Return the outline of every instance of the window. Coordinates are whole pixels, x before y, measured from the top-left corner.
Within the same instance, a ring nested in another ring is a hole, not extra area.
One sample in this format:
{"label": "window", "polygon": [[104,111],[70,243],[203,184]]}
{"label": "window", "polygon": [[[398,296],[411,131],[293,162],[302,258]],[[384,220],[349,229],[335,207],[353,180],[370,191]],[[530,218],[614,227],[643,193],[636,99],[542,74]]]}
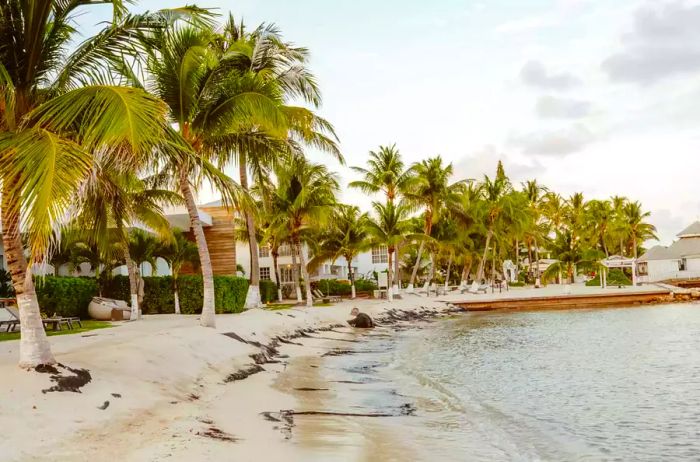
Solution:
{"label": "window", "polygon": [[287,265],[279,268],[280,274],[280,282],[284,284],[285,283],[289,284],[294,282],[294,276],[293,269],[292,265]]}
{"label": "window", "polygon": [[679,271],[686,271],[687,267],[687,262],[686,258],[683,258],[678,261]]}
{"label": "window", "polygon": [[292,254],[291,249],[292,251],[291,246],[287,244],[284,244],[279,247],[279,256],[282,257],[291,256]]}
{"label": "window", "polygon": [[262,258],[269,257],[270,255],[270,250],[268,246],[260,246],[258,249],[259,253],[259,257]]}
{"label": "window", "polygon": [[271,274],[270,267],[261,267],[259,268],[260,272],[260,279],[263,280],[271,280]]}
{"label": "window", "polygon": [[386,246],[382,245],[382,246],[372,248],[372,264],[383,263],[388,263],[388,254]]}
{"label": "window", "polygon": [[647,276],[648,274],[648,263],[646,262],[640,262],[638,265],[638,272],[640,276]]}

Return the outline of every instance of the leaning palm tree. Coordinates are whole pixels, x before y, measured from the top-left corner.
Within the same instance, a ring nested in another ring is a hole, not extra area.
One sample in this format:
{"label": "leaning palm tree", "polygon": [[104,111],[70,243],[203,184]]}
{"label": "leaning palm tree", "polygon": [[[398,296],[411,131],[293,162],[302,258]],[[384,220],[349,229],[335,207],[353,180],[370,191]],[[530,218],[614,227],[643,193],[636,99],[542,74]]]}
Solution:
{"label": "leaning palm tree", "polygon": [[309,268],[312,269],[327,260],[335,261],[340,257],[344,258],[348,267],[348,275],[351,285],[351,299],[356,299],[355,277],[352,262],[361,252],[368,250],[371,246],[368,237],[367,229],[368,215],[360,212],[359,207],[339,204],[333,213],[328,227],[320,232],[321,237],[318,242],[314,257],[309,263]]}
{"label": "leaning palm tree", "polygon": [[374,245],[386,245],[388,254],[388,261],[387,274],[388,278],[387,299],[393,301],[393,270],[392,265],[396,246],[410,235],[412,228],[411,222],[409,218],[410,207],[403,203],[391,203],[384,204],[377,202],[373,202],[374,216],[371,216],[367,224],[367,230],[370,236],[370,242]]}
{"label": "leaning palm tree", "polygon": [[[55,362],[41,320],[39,307],[29,267],[31,262],[45,260],[52,250],[51,231],[74,201],[81,183],[89,173],[93,153],[118,153],[127,150],[131,155],[120,157],[124,166],[152,155],[154,145],[163,141],[166,127],[163,104],[142,91],[108,84],[111,71],[109,64],[139,51],[136,38],[145,31],[163,24],[166,17],[178,14],[172,10],[146,15],[127,15],[122,1],[104,1],[113,5],[113,21],[76,48],[72,45],[77,33],[74,22],[76,9],[90,2],[49,0],[37,1],[7,0],[0,5],[0,135],[0,179],[2,183],[2,202],[0,206],[3,225],[3,243],[19,307],[22,330],[19,365],[27,367]],[[28,261],[20,236],[20,228],[28,237]],[[89,85],[97,79],[103,83],[97,85]]]}
{"label": "leaning palm tree", "polygon": [[[219,51],[226,56],[226,62],[239,73],[257,79],[265,85],[260,87],[271,100],[277,101],[288,126],[289,139],[265,128],[255,119],[247,128],[242,127],[235,136],[228,136],[229,148],[220,150],[217,159],[224,164],[233,162],[238,164],[240,186],[248,192],[248,174],[250,170],[256,179],[264,178],[275,164],[286,157],[287,151],[295,149],[298,144],[308,144],[330,153],[343,163],[337,144],[337,138],[331,125],[306,108],[289,106],[288,101],[298,98],[316,108],[321,104],[321,95],[314,77],[307,68],[309,55],[307,50],[284,41],[279,30],[273,25],[262,24],[249,32],[242,21],[237,23],[230,14],[217,40]],[[253,308],[261,305],[259,286],[259,258],[256,220],[254,211],[247,207],[242,210],[245,219],[250,256],[251,272],[245,308]]]}
{"label": "leaning palm tree", "polygon": [[198,247],[203,284],[203,303],[200,324],[206,327],[215,327],[214,285],[213,270],[210,255],[196,203],[195,192],[205,176],[222,194],[223,204],[241,209],[245,207],[246,192],[210,163],[217,155],[233,151],[241,142],[241,135],[255,126],[262,132],[275,134],[279,138],[286,138],[289,125],[277,99],[270,97],[270,83],[249,72],[238,72],[228,56],[222,53],[218,45],[220,37],[210,25],[177,22],[149,37],[147,61],[148,79],[146,85],[167,104],[172,122],[177,126],[178,133],[198,156],[195,160],[188,160],[166,163],[161,170],[160,179],[178,189],[183,196],[190,219],[190,225]]}
{"label": "leaning palm tree", "polygon": [[[408,202],[413,205],[424,209],[424,233],[426,237],[430,237],[433,224],[448,204],[455,202],[459,191],[464,186],[464,181],[450,184],[450,178],[453,173],[452,164],[444,165],[441,157],[437,156],[422,161],[413,165],[412,170],[414,177],[411,189],[405,195]],[[419,246],[417,260],[410,279],[408,288],[409,292],[413,290],[418,269],[426,241],[422,239]],[[434,273],[434,256],[431,251],[431,267],[427,282],[429,283]]]}
{"label": "leaning palm tree", "polygon": [[173,280],[174,304],[174,309],[176,314],[181,314],[178,282],[180,273],[184,265],[188,264],[197,269],[199,262],[198,250],[196,244],[189,240],[181,230],[177,229],[173,231],[173,239],[170,241],[163,242],[159,251],[160,256],[169,264]]}
{"label": "leaning palm tree", "polygon": [[293,254],[299,258],[299,265],[305,285],[307,306],[312,306],[313,300],[307,267],[302,246],[309,231],[323,225],[329,217],[330,212],[335,204],[335,196],[338,190],[338,182],[336,176],[327,169],[324,165],[311,163],[301,155],[293,156],[285,165],[279,165],[275,172],[277,179],[277,183],[272,200],[277,213],[270,225],[272,229],[286,227],[293,250]]}

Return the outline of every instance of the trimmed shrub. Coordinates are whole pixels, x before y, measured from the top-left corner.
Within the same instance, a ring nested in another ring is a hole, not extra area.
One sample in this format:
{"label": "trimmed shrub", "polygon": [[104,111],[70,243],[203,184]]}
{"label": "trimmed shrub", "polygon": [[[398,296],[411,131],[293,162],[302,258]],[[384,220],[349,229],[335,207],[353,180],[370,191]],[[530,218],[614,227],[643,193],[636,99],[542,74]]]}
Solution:
{"label": "trimmed shrub", "polygon": [[509,282],[509,286],[512,287],[525,287],[526,285],[526,283],[522,281],[518,281],[514,282]]}
{"label": "trimmed shrub", "polygon": [[[312,287],[321,291],[325,295],[347,296],[351,295],[351,285],[349,281],[345,280],[324,279],[312,283]],[[370,292],[377,289],[377,285],[372,280],[364,279],[360,279],[355,281],[356,292],[359,293],[366,292]]]}
{"label": "trimmed shrub", "polygon": [[273,302],[278,300],[277,287],[276,283],[270,280],[261,280],[259,285],[260,289],[261,301],[264,303]]}
{"label": "trimmed shrub", "polygon": [[[632,286],[632,281],[626,276],[622,270],[618,269],[612,269],[608,272],[607,279],[607,286]],[[594,278],[586,282],[586,286],[601,286],[601,275],[599,272]]]}
{"label": "trimmed shrub", "polygon": [[[87,307],[92,297],[98,295],[97,282],[92,278],[62,277],[37,278],[37,291],[40,305],[44,311],[50,314],[56,313],[65,316],[76,316],[87,317]],[[174,313],[174,290],[173,279],[170,275],[169,276],[144,277],[144,296],[141,308],[144,314],[153,314]],[[214,276],[216,313],[234,313],[243,311],[248,284],[247,279],[231,276]],[[203,300],[203,288],[201,275],[183,275],[178,278],[178,283],[181,312],[185,314],[200,314]],[[104,297],[123,300],[130,304],[130,292],[128,276],[118,275],[102,281],[102,293]],[[74,281],[84,281],[82,285]],[[76,311],[81,314],[69,314]]]}
{"label": "trimmed shrub", "polygon": [[88,318],[87,312],[88,306],[93,296],[97,294],[97,283],[94,278],[76,277],[66,277],[47,276],[35,278],[36,289],[39,305],[44,313],[50,316],[55,314],[59,316]]}

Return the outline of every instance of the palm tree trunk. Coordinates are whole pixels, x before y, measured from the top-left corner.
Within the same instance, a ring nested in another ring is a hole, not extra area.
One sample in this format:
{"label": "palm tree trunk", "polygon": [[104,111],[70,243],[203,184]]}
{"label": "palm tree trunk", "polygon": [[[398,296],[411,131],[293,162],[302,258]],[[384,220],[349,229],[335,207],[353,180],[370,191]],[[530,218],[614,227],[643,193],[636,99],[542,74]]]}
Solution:
{"label": "palm tree trunk", "polygon": [[444,286],[445,288],[446,291],[448,289],[451,269],[452,259],[452,255],[451,252],[448,259],[447,272]]}
{"label": "palm tree trunk", "polygon": [[394,265],[394,285],[393,283],[394,294],[398,294],[400,289],[400,275],[399,260],[400,246],[397,245],[395,252]]}
{"label": "palm tree trunk", "polygon": [[345,256],[348,266],[348,276],[351,283],[351,299],[355,300],[356,296],[355,277],[352,267],[352,256],[348,255]]}
{"label": "palm tree trunk", "polygon": [[297,264],[297,245],[293,242],[291,243],[292,263],[292,270],[293,284],[297,298],[297,302],[301,302],[303,299],[299,283],[300,279],[299,274],[299,268]]}
{"label": "palm tree trunk", "polygon": [[278,300],[281,301],[282,299],[282,292],[281,287],[280,274],[278,264],[278,251],[274,250],[276,251],[272,251],[273,262],[275,278],[277,288]]}
{"label": "palm tree trunk", "polygon": [[181,309],[180,304],[178,287],[177,280],[177,274],[174,274],[173,276],[174,296],[174,300],[175,314],[181,314]]}
{"label": "palm tree trunk", "polygon": [[310,281],[308,273],[306,266],[305,259],[301,247],[298,241],[296,245],[298,250],[300,263],[300,267],[304,281],[306,296],[307,297],[306,304],[307,307],[313,307],[313,297],[311,291]]}
{"label": "palm tree trunk", "polygon": [[130,294],[131,308],[130,321],[134,321],[140,319],[140,310],[138,294],[138,279],[137,266],[131,257],[128,246],[125,242],[124,249],[124,256],[129,280]]}
{"label": "palm tree trunk", "polygon": [[633,238],[633,258],[636,260],[638,258],[637,239],[636,235],[634,235]]}
{"label": "palm tree trunk", "polygon": [[32,278],[31,272],[26,260],[20,234],[18,204],[11,203],[11,194],[5,188],[2,200],[2,216],[3,232],[2,237],[8,269],[10,273],[20,316],[20,326],[21,330],[19,366],[25,368],[32,368],[42,364],[52,364],[56,363],[51,350],[50,345],[43,326],[40,310]]}
{"label": "palm tree trunk", "polygon": [[387,299],[389,302],[393,301],[393,291],[392,287],[393,279],[392,269],[393,257],[393,249],[389,247],[387,251],[388,252],[388,256],[387,279]]}
{"label": "palm tree trunk", "polygon": [[[255,223],[253,215],[249,210],[244,210],[245,215],[250,255],[250,281],[244,305],[245,309],[257,308],[262,306],[260,291],[259,256],[257,240]],[[240,185],[244,191],[248,192],[248,184],[246,158],[245,153],[241,152],[239,156],[239,167]]]}
{"label": "palm tree trunk", "polygon": [[424,240],[421,240],[418,250],[416,262],[414,266],[407,290],[409,293],[413,292],[418,269],[420,264],[425,242]]}
{"label": "palm tree trunk", "polygon": [[493,234],[493,230],[489,228],[487,235],[484,252],[479,265],[476,278],[472,286],[472,291],[476,292],[484,276],[484,269],[488,252],[488,250]]}
{"label": "palm tree trunk", "polygon": [[535,286],[537,289],[540,285],[540,267],[539,250],[537,240],[534,241],[535,245],[535,257],[536,261],[535,278]]}
{"label": "palm tree trunk", "polygon": [[200,324],[205,327],[215,327],[215,299],[213,270],[207,243],[199,216],[194,196],[187,176],[188,172],[185,168],[180,171],[180,187],[182,195],[185,201],[190,219],[190,225],[197,244],[203,283],[203,303]]}

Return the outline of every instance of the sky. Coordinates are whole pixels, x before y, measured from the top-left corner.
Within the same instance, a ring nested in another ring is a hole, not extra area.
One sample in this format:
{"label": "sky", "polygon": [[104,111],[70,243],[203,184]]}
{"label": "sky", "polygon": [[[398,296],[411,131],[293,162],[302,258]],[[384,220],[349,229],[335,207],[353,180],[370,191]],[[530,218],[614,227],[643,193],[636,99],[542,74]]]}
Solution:
{"label": "sky", "polygon": [[[622,195],[642,202],[657,227],[661,243],[669,244],[683,227],[700,218],[700,130],[700,0],[381,0],[240,0],[236,1],[204,0],[197,6],[217,8],[222,15],[231,12],[251,26],[270,21],[281,29],[285,39],[311,49],[310,67],[317,77],[323,93],[323,104],[318,113],[334,123],[347,164],[343,166],[317,151],[308,155],[338,173],[343,184],[357,177],[346,165],[364,166],[370,150],[395,143],[408,164],[438,154],[453,165],[458,179],[493,175],[499,159],[516,185],[532,178],[565,196],[582,191],[587,199]],[[177,1],[142,0],[131,9],[138,11],[178,6]],[[366,208],[370,202],[364,194],[342,187],[342,200]],[[108,10],[88,12],[79,19],[86,32],[108,15]],[[203,202],[217,195],[204,189],[200,194]]]}

